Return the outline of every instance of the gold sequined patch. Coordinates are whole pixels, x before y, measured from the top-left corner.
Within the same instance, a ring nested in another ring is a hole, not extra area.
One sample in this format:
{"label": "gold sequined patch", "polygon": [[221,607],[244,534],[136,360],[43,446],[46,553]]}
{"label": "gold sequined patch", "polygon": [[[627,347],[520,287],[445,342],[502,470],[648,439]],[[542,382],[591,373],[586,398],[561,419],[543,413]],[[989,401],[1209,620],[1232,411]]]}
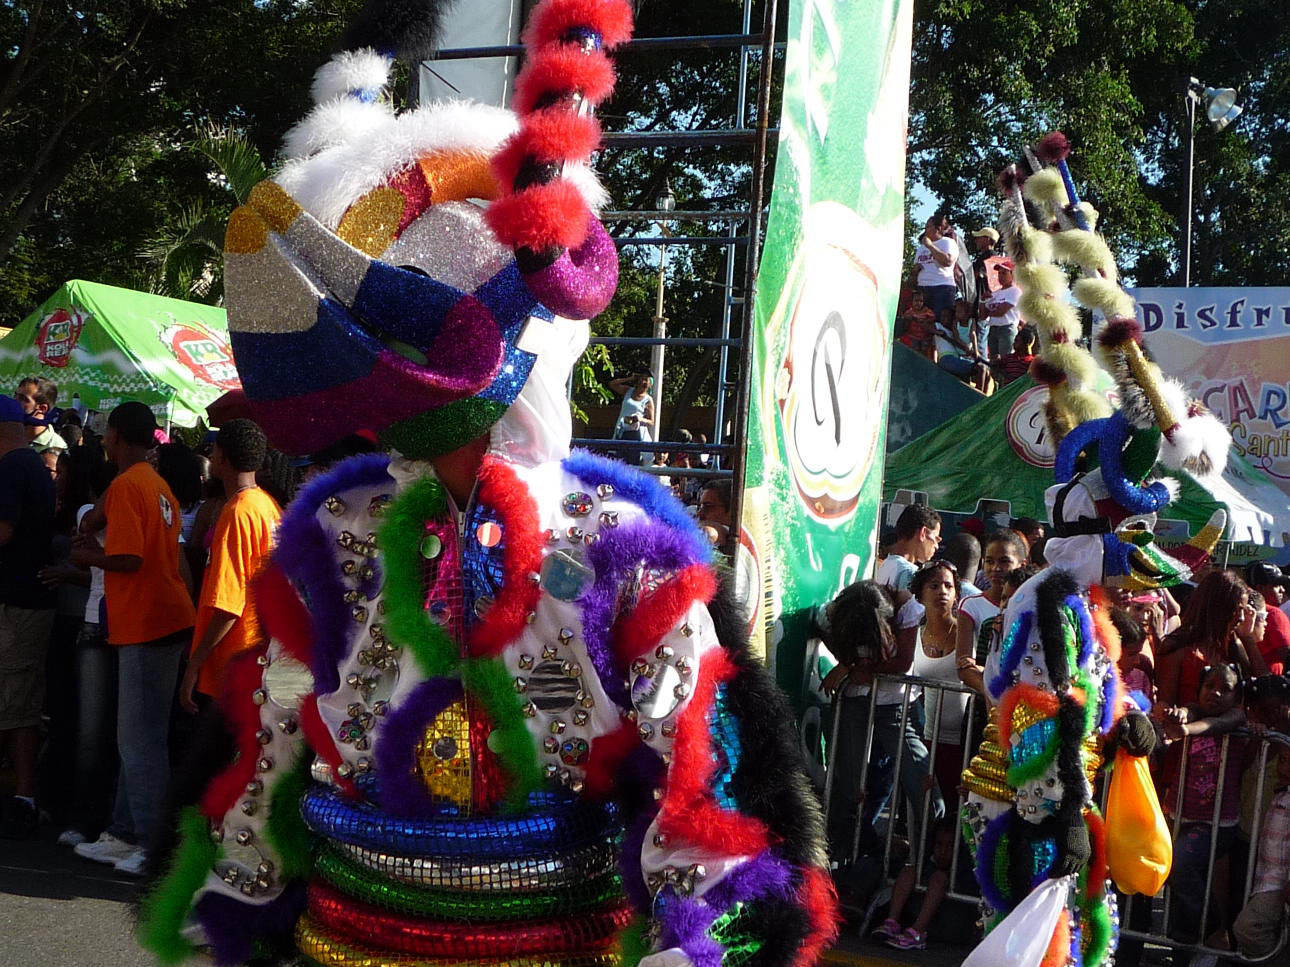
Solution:
{"label": "gold sequined patch", "polygon": [[284,234],[296,217],[301,213],[302,209],[281,186],[269,179],[256,185],[250,192],[247,202],[266,222],[270,231]]}
{"label": "gold sequined patch", "polygon": [[419,164],[430,190],[432,204],[476,198],[493,201],[499,194],[499,188],[487,159],[479,154],[463,151],[433,152],[421,158]]}
{"label": "gold sequined patch", "polygon": [[353,204],[342,217],[337,232],[338,237],[353,247],[372,257],[379,257],[394,240],[402,217],[405,200],[404,195],[396,189],[388,187],[379,187],[369,192]]}
{"label": "gold sequined patch", "polygon": [[224,248],[227,254],[252,254],[260,252],[267,241],[267,226],[261,217],[249,206],[242,206],[235,209],[229,219],[226,229]]}
{"label": "gold sequined patch", "polygon": [[469,719],[464,701],[458,701],[447,707],[427,728],[416,748],[415,771],[433,798],[451,801],[460,809],[469,811],[472,801],[471,755]]}

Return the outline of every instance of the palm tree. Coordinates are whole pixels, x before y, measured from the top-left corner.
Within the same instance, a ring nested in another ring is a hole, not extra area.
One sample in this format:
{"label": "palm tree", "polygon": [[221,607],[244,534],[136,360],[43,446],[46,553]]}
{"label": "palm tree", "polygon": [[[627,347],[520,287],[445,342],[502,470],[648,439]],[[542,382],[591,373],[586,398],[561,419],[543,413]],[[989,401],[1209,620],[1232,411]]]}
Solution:
{"label": "palm tree", "polygon": [[200,200],[188,206],[154,235],[138,254],[146,264],[148,289],[158,294],[215,305],[223,302],[223,243],[225,226],[233,207],[243,203],[253,187],[268,177],[270,172],[255,146],[239,131],[212,125],[205,129],[186,149],[201,153],[212,166],[212,180],[226,190],[226,199],[215,204]]}

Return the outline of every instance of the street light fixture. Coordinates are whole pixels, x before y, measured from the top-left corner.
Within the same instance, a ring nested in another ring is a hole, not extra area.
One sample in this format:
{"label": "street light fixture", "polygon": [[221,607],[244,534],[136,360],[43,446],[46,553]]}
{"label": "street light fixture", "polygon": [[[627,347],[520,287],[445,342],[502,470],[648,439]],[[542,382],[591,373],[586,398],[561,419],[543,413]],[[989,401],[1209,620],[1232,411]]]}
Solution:
{"label": "street light fixture", "polygon": [[1238,118],[1243,111],[1242,107],[1236,104],[1237,91],[1232,88],[1216,88],[1203,85],[1196,77],[1189,77],[1183,93],[1187,104],[1187,153],[1183,197],[1183,241],[1181,263],[1182,286],[1190,287],[1192,235],[1194,217],[1193,192],[1194,164],[1194,146],[1196,111],[1197,105],[1203,103],[1206,117],[1215,131],[1222,131]]}
{"label": "street light fixture", "polygon": [[[651,356],[651,368],[654,379],[653,390],[654,427],[656,440],[661,439],[663,374],[665,347],[661,341],[656,341],[652,347]],[[660,252],[656,299],[656,309],[653,321],[653,335],[655,340],[661,340],[666,337],[667,319],[664,314],[665,276],[667,261],[668,246],[664,243],[659,246]],[[663,193],[656,199],[656,210],[665,216],[675,210],[676,200],[669,180],[665,180]],[[660,235],[665,237],[670,234],[665,223],[666,218],[659,218]]]}

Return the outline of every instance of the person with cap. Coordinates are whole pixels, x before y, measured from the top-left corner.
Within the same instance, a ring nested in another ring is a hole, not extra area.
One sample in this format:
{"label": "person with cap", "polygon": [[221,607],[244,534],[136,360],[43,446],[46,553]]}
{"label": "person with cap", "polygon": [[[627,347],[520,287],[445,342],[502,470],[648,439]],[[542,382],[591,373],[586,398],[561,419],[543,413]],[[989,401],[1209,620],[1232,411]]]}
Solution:
{"label": "person with cap", "polygon": [[1290,618],[1280,607],[1287,601],[1287,588],[1290,584],[1290,578],[1275,564],[1265,561],[1257,561],[1247,566],[1246,579],[1251,589],[1261,594],[1266,601],[1266,631],[1258,646],[1269,668],[1279,664],[1283,668],[1290,664]]}
{"label": "person with cap", "polygon": [[46,649],[55,615],[55,595],[39,581],[38,572],[50,562],[54,531],[55,493],[53,481],[39,456],[28,446],[27,427],[29,415],[14,397],[0,396],[0,751],[7,754],[15,773],[14,795],[0,804],[0,836],[26,839],[35,833],[39,820],[35,801],[40,730],[45,694]]}
{"label": "person with cap", "polygon": [[989,357],[992,361],[999,360],[1010,352],[1019,327],[1020,317],[1018,306],[1021,294],[1020,289],[1014,284],[1013,273],[1016,265],[1009,259],[1003,259],[996,263],[995,269],[998,285],[981,307],[982,318],[986,320],[988,329],[987,346]]}
{"label": "person with cap", "polygon": [[[86,515],[73,548],[72,562],[81,566],[103,568],[108,642],[118,650],[117,735],[121,767],[111,826],[95,842],[76,845],[75,853],[130,875],[143,875],[147,857],[144,849],[162,820],[170,773],[168,749],[171,714],[185,652],[191,641],[195,613],[186,580],[187,569],[180,554],[181,512],[177,498],[147,459],[155,444],[156,421],[151,410],[142,402],[125,402],[110,412],[104,440],[107,455],[120,470],[97,507]],[[106,542],[101,547],[93,534],[106,527]]]}
{"label": "person with cap", "polygon": [[993,227],[985,226],[971,233],[973,250],[972,255],[974,286],[974,293],[972,303],[972,320],[978,319],[981,302],[990,295],[993,287],[989,278],[988,261],[996,252],[999,240],[998,232]]}

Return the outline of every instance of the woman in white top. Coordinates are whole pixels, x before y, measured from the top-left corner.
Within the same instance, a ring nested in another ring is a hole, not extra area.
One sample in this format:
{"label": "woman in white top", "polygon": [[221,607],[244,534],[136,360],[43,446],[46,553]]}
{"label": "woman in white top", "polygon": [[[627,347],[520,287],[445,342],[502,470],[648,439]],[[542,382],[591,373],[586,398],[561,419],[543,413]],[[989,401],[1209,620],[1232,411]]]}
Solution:
{"label": "woman in white top", "polygon": [[965,598],[959,606],[956,635],[956,661],[959,680],[977,691],[985,700],[989,700],[984,681],[984,665],[993,635],[998,633],[1006,575],[1026,562],[1029,551],[1020,535],[1012,530],[998,530],[989,535],[984,543],[982,562],[989,585],[984,593]]}
{"label": "woman in white top", "polygon": [[[856,809],[859,803],[866,735],[869,730],[870,691],[877,675],[900,676],[911,671],[924,609],[908,592],[887,589],[873,581],[861,581],[842,590],[826,610],[825,641],[840,663],[821,683],[827,695],[842,691],[837,747],[829,757],[834,775],[829,807],[830,841],[843,850],[839,858],[848,858]],[[929,755],[922,738],[917,703],[919,687],[884,680],[876,685],[869,775],[860,822],[862,853],[879,848],[874,823],[895,785],[890,771],[899,759],[899,784],[914,811],[913,825],[920,829],[924,799],[930,774]],[[931,798],[931,819],[939,819],[944,813],[944,802],[933,786]]]}
{"label": "woman in white top", "polygon": [[[925,610],[911,673],[921,678],[937,680],[957,686],[961,685],[957,669],[957,621],[956,616],[958,574],[953,564],[945,560],[935,560],[922,567],[911,582],[910,589]],[[963,719],[968,697],[966,693],[925,687],[923,693],[926,719],[925,740],[935,744],[934,773],[943,798],[951,809],[956,801],[963,765]]]}
{"label": "woman in white top", "polygon": [[[655,421],[653,401],[650,395],[653,379],[648,375],[638,374],[633,376],[616,378],[609,383],[609,388],[623,397],[614,432],[614,439],[648,442],[654,439],[650,429]],[[642,453],[635,454],[635,463],[646,466],[652,459],[652,454]]]}
{"label": "woman in white top", "polygon": [[928,219],[915,254],[917,288],[924,294],[925,304],[935,313],[937,322],[947,326],[953,325],[952,313],[957,292],[955,270],[959,249],[957,241],[953,236],[949,218],[942,213],[937,213]]}

